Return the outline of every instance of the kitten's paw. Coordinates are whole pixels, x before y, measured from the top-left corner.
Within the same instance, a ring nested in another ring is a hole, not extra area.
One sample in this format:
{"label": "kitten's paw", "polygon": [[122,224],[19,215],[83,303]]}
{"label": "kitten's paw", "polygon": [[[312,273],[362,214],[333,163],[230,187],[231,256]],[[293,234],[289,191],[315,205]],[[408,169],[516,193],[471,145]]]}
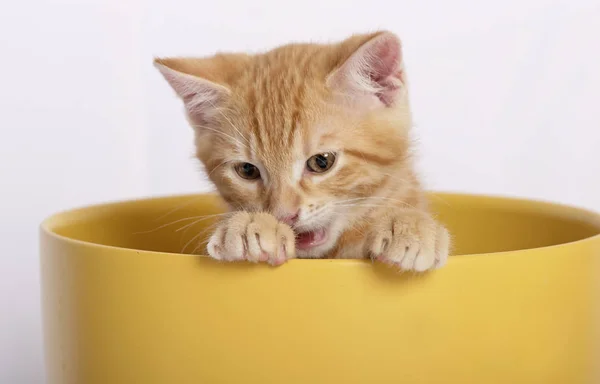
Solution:
{"label": "kitten's paw", "polygon": [[210,256],[218,260],[233,261],[246,260],[252,262],[266,262],[272,265],[281,265],[287,260],[295,257],[295,237],[293,231],[287,224],[280,222],[273,216],[267,213],[259,213],[239,212],[234,214],[220,225],[211,237],[207,246],[207,250]]}
{"label": "kitten's paw", "polygon": [[450,237],[447,230],[426,213],[407,209],[388,214],[376,225],[367,243],[367,252],[374,258],[385,263],[396,266],[403,270],[420,272],[441,267],[446,263],[450,248]]}

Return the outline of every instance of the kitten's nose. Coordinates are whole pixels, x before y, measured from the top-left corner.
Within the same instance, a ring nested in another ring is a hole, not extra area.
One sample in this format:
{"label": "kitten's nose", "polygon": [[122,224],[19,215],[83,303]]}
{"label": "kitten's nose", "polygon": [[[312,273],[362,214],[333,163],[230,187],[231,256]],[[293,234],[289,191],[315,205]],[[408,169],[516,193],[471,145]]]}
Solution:
{"label": "kitten's nose", "polygon": [[288,214],[282,215],[279,217],[280,221],[281,221],[291,226],[295,224],[298,220],[299,216],[299,210],[296,211],[296,212],[292,214]]}

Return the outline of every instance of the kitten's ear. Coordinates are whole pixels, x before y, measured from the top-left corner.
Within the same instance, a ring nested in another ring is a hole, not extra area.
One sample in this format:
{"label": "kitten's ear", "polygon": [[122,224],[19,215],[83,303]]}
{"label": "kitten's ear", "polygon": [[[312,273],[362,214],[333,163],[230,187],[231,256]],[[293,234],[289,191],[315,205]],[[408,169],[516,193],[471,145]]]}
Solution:
{"label": "kitten's ear", "polygon": [[366,96],[372,98],[376,97],[384,106],[390,106],[394,104],[404,83],[401,43],[397,36],[389,32],[380,32],[372,35],[353,36],[341,44],[342,53],[352,50],[348,58],[328,76],[326,82],[328,87],[336,92],[352,97]]}
{"label": "kitten's ear", "polygon": [[228,96],[230,92],[227,87],[189,73],[182,72],[180,67],[186,68],[180,64],[187,59],[155,59],[154,64],[176,93],[183,100],[187,113],[194,123],[203,124],[207,123],[214,114],[218,108]]}

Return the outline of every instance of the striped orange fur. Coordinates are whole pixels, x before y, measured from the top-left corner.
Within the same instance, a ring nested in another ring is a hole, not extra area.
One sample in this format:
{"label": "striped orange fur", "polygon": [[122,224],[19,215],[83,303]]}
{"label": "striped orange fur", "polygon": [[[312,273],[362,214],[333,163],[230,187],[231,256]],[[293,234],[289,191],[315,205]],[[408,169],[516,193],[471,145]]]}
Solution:
{"label": "striped orange fur", "polygon": [[[245,213],[227,218],[217,230],[208,245],[208,252],[216,259],[262,261],[279,264],[292,257],[372,257],[407,270],[426,270],[444,264],[450,245],[447,230],[434,220],[427,210],[427,202],[412,163],[410,142],[411,116],[400,41],[393,33],[383,32],[355,35],[343,41],[330,44],[288,44],[260,54],[221,53],[204,58],[162,58],[154,60],[157,67],[184,102],[188,118],[195,131],[197,154],[211,180],[232,210]],[[308,158],[326,153],[332,168],[314,173],[307,165]],[[257,168],[258,178],[250,180],[239,176],[240,164],[249,164]]]}

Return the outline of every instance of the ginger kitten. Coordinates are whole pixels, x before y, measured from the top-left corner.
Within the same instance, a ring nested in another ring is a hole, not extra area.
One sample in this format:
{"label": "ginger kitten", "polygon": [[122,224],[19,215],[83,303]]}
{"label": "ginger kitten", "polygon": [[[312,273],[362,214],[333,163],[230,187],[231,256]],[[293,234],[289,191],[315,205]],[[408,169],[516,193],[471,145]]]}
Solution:
{"label": "ginger kitten", "polygon": [[221,222],[207,244],[207,253],[215,259],[227,261],[245,260],[279,265],[292,258],[373,258],[405,270],[424,271],[442,266],[447,260],[450,243],[449,232],[432,217],[409,155],[411,118],[400,41],[393,33],[385,32],[357,35],[335,44],[290,44],[256,55],[224,53],[204,58],[167,58],[154,60],[156,66],[184,103],[188,120],[194,129],[197,155],[222,197],[235,212]]}

